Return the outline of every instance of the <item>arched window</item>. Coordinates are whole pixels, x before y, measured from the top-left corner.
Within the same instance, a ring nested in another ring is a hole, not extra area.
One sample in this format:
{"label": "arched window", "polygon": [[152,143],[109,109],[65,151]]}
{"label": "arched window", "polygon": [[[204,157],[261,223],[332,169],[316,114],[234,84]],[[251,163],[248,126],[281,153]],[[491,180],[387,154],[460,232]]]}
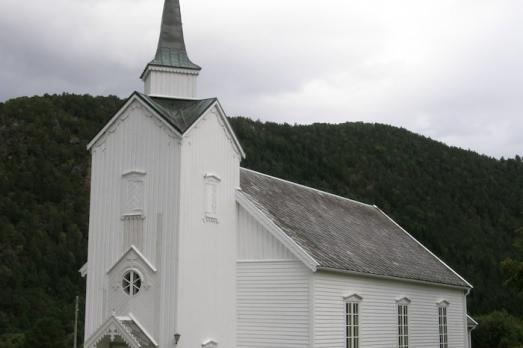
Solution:
{"label": "arched window", "polygon": [[397,301],[397,306],[398,338],[398,348],[409,348],[409,331],[408,308],[411,301],[405,297]]}
{"label": "arched window", "polygon": [[133,296],[139,293],[140,290],[142,285],[142,278],[140,274],[136,271],[134,270],[129,270],[124,273],[122,281],[122,288],[125,293],[130,296]]}
{"label": "arched window", "polygon": [[447,308],[450,303],[444,300],[437,303],[438,309],[438,316],[439,338],[439,348],[448,348],[448,331],[447,324],[448,326],[447,319]]}
{"label": "arched window", "polygon": [[359,348],[359,342],[360,320],[360,303],[362,299],[359,295],[354,294],[349,296],[344,297],[345,313],[345,334],[346,348]]}

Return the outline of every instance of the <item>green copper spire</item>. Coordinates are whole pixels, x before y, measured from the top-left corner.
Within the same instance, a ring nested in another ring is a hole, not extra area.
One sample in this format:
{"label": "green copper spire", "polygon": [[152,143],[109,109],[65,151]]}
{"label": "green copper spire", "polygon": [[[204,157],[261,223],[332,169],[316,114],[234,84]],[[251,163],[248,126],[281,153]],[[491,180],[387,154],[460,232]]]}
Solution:
{"label": "green copper spire", "polygon": [[201,67],[191,62],[187,55],[183,33],[179,0],[165,0],[162,19],[160,35],[157,51],[154,59],[148,64],[152,65],[163,66],[196,70],[201,70]]}

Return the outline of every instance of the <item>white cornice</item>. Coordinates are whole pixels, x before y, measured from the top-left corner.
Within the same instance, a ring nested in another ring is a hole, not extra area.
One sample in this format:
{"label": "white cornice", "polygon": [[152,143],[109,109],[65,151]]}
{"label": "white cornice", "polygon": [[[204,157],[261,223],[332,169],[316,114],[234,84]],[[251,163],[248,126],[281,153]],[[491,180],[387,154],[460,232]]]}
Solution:
{"label": "white cornice", "polygon": [[137,92],[134,92],[124,105],[120,109],[102,129],[97,134],[91,141],[87,146],[87,150],[90,150],[96,145],[103,142],[101,140],[105,138],[106,133],[110,133],[115,131],[120,123],[124,121],[127,117],[124,117],[125,112],[130,108],[132,103],[137,102],[140,108],[141,107],[145,109],[147,117],[151,117],[159,122],[158,124],[168,132],[170,136],[178,138],[176,139],[181,139],[181,134],[173,127],[169,124],[154,110],[137,96]]}
{"label": "white cornice", "polygon": [[165,66],[153,65],[149,64],[146,68],[143,73],[141,77],[142,80],[145,80],[149,74],[153,71],[158,72],[162,72],[175,73],[189,75],[199,75],[200,70],[188,69],[178,68]]}

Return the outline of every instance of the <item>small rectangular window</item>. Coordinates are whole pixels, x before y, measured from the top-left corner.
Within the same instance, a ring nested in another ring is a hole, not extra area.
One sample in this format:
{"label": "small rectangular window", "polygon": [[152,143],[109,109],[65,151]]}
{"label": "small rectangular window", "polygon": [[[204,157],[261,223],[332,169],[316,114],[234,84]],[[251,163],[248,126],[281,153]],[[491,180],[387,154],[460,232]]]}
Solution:
{"label": "small rectangular window", "polygon": [[217,212],[217,206],[218,186],[221,181],[219,177],[213,174],[206,174],[204,177],[204,221],[214,223],[218,223]]}
{"label": "small rectangular window", "polygon": [[359,348],[359,328],[360,324],[359,311],[359,302],[345,302],[346,334],[346,348]]}
{"label": "small rectangular window", "polygon": [[145,187],[145,173],[137,172],[130,172],[123,175],[122,180],[122,215],[126,216],[133,215],[144,215]]}
{"label": "small rectangular window", "polygon": [[439,307],[438,308],[438,312],[439,334],[439,343],[440,341],[439,347],[442,348],[448,348],[448,340],[447,319],[447,310],[446,306],[441,306]]}

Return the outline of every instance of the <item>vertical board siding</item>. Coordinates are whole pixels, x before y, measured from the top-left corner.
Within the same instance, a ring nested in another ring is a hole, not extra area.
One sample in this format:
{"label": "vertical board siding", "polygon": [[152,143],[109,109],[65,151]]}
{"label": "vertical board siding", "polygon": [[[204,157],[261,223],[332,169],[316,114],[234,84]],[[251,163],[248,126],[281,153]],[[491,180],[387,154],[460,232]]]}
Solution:
{"label": "vertical board siding", "polygon": [[309,281],[311,273],[300,261],[256,262],[237,262],[237,348],[301,348],[309,346]]}
{"label": "vertical board siding", "polygon": [[296,260],[297,258],[266,229],[259,223],[243,208],[239,206],[238,211],[238,239],[237,250],[238,260]]}
{"label": "vertical board siding", "polygon": [[146,94],[151,95],[184,98],[197,98],[196,92],[197,75],[189,73],[166,71],[151,71],[145,80],[144,90]]}
{"label": "vertical board siding", "polygon": [[463,310],[465,301],[464,290],[454,289],[389,280],[381,280],[356,276],[342,275],[330,273],[316,273],[313,280],[314,294],[314,348],[345,348],[344,317],[344,304],[343,297],[356,294],[363,298],[360,304],[360,347],[365,348],[388,348],[397,347],[397,313],[396,300],[406,296],[412,301],[408,307],[409,320],[409,346],[417,348],[433,348],[439,346],[438,315],[437,301],[446,300],[451,304],[448,308],[448,326],[449,348],[466,348],[465,315]]}
{"label": "vertical board siding", "polygon": [[[122,255],[127,244],[136,244],[140,251],[159,271],[161,280],[169,289],[173,288],[174,276],[169,268],[165,267],[166,257],[173,258],[174,246],[173,240],[176,230],[175,198],[178,194],[179,144],[166,128],[136,100],[124,110],[119,118],[108,131],[92,148],[91,183],[86,309],[85,334],[86,339],[106,320],[111,311],[106,300],[109,292],[120,291],[109,287],[107,272]],[[122,175],[131,170],[145,171],[144,202],[144,219],[140,221],[122,221]],[[160,326],[155,323],[154,313],[147,308],[138,304],[135,314],[141,323],[157,339],[160,334]],[[156,299],[171,295],[158,284],[148,290],[154,292]],[[158,214],[164,214],[163,225],[168,227],[168,233],[158,235]],[[164,335],[172,336],[172,322]],[[130,231],[132,235],[125,235],[124,230]],[[162,260],[162,264],[157,264],[157,260]],[[158,237],[164,238],[159,242]]]}
{"label": "vertical board siding", "polygon": [[124,228],[123,235],[124,241],[123,246],[122,253],[127,251],[132,244],[140,250],[143,250],[143,219],[139,216],[129,216],[123,218]]}
{"label": "vertical board siding", "polygon": [[[235,193],[239,185],[239,168],[240,156],[236,151],[216,106],[207,111],[184,136],[181,157],[181,174],[179,262],[177,274],[179,292],[175,310],[177,316],[176,325],[171,326],[171,336],[176,330],[183,335],[177,348],[201,347],[204,342],[211,339],[219,343],[219,347],[236,347],[235,338],[235,306],[236,238],[236,212]],[[205,174],[214,174],[222,180],[217,184],[216,197],[216,221],[206,221],[205,216]],[[166,306],[165,311],[174,312],[172,307]]]}

